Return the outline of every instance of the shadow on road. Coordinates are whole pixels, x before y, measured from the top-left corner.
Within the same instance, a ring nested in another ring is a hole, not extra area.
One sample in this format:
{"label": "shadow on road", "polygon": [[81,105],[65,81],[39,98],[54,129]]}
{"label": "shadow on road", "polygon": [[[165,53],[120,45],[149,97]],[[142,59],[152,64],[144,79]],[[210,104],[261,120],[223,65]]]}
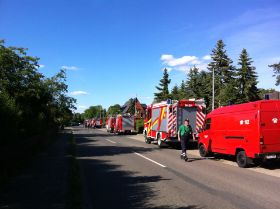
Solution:
{"label": "shadow on road", "polygon": [[[255,164],[250,165],[251,168],[256,168],[258,167],[270,170],[273,170],[280,169],[280,160],[278,159],[276,160],[268,160],[264,161],[258,165],[253,165]],[[223,160],[227,160],[233,162],[237,163],[236,162],[236,157],[234,156],[225,155],[217,154],[213,155],[216,157],[212,158],[212,160],[217,160],[215,161]]]}
{"label": "shadow on road", "polygon": [[[153,151],[153,148],[148,148],[133,146],[132,147],[117,146],[102,146],[95,141],[88,139],[81,134],[79,135],[75,135],[77,147],[77,158],[81,166],[81,171],[84,195],[83,208],[87,209],[88,208],[103,209],[120,208],[129,209],[136,208],[159,209],[197,209],[201,207],[193,205],[184,207],[180,207],[173,205],[168,205],[164,199],[156,202],[155,201],[159,192],[154,185],[159,182],[171,180],[163,178],[159,175],[143,176],[139,173],[125,170],[123,166],[115,164],[111,161],[99,158],[99,160],[93,157],[102,157],[127,154],[136,152],[141,153]],[[85,158],[87,157],[91,157],[93,158]]]}
{"label": "shadow on road", "polygon": [[152,176],[140,176],[139,173],[122,170],[120,165],[112,164],[110,161],[93,159],[92,160],[86,159],[81,159],[80,162],[87,171],[83,174],[86,180],[83,185],[87,188],[85,188],[87,194],[84,198],[84,208],[97,208],[95,209],[104,208],[123,208],[130,209],[135,208],[160,209],[171,209],[175,208],[186,209],[196,209],[200,208],[194,205],[183,207],[178,207],[170,205],[154,206],[148,202],[156,198],[158,192],[152,185],[160,181],[167,181],[170,179],[163,179],[160,175]]}

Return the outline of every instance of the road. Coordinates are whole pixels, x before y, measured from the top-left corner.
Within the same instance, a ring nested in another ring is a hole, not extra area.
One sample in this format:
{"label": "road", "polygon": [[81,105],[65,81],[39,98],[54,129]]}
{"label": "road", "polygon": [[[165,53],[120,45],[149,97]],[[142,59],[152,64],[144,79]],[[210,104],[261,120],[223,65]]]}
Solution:
{"label": "road", "polygon": [[267,208],[271,209],[280,207],[280,185],[279,170],[276,170],[276,175],[271,175],[248,169],[239,168],[230,164],[215,160],[207,159],[203,159],[190,153],[190,162],[185,162],[179,159],[179,155],[180,151],[175,149],[159,149],[154,145],[150,145],[138,140],[134,137],[128,136],[119,136],[110,134],[98,129],[73,128],[73,132],[76,139],[77,147],[77,158],[80,164],[83,188],[83,207],[91,209],[110,208],[145,208],[154,209],[159,208],[166,209],[181,208],[179,209],[214,208]]}

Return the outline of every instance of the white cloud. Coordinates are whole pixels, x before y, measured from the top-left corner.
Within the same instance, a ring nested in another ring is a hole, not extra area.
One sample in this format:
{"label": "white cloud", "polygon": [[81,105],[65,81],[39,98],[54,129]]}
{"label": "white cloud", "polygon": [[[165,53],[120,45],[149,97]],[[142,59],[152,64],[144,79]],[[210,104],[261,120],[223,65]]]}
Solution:
{"label": "white cloud", "polygon": [[176,58],[172,55],[168,54],[164,54],[162,55],[161,56],[161,61],[164,63],[162,63],[164,66],[163,70],[165,67],[168,71],[169,73],[172,69],[173,70],[184,72],[188,72],[190,68],[195,66],[201,70],[206,70],[209,59],[209,57],[212,58],[208,55],[204,56],[203,58],[199,58],[195,56],[188,56],[188,55],[180,57],[181,58]]}
{"label": "white cloud", "polygon": [[169,66],[172,67],[183,65],[187,64],[188,63],[197,59],[197,57],[193,56],[184,56],[180,58],[176,58],[172,55],[162,55],[161,58],[162,61]]}
{"label": "white cloud", "polygon": [[75,66],[61,66],[62,69],[75,71],[78,70],[79,70],[79,68]]}
{"label": "white cloud", "polygon": [[206,60],[211,60],[211,56],[210,55],[206,55],[201,59]]}
{"label": "white cloud", "polygon": [[44,68],[45,66],[46,65],[40,64],[39,63],[39,68]]}
{"label": "white cloud", "polygon": [[70,95],[75,96],[84,95],[88,95],[88,93],[84,91],[74,91],[70,93]]}

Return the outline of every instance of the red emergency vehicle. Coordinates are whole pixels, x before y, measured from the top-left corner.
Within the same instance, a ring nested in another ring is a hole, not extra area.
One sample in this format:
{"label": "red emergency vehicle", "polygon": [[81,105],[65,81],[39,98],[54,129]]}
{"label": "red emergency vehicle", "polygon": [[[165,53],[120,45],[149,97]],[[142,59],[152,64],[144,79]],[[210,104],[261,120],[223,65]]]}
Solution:
{"label": "red emergency vehicle", "polygon": [[116,121],[116,117],[110,116],[112,117],[110,117],[107,119],[107,123],[106,128],[107,132],[112,132],[110,133],[114,132],[114,128]]}
{"label": "red emergency vehicle", "polygon": [[120,114],[116,116],[116,119],[114,129],[114,133],[119,133],[117,134],[126,133],[136,133],[135,126],[135,120],[134,116],[132,116],[125,114],[124,115]]}
{"label": "red emergency vehicle", "polygon": [[96,119],[92,118],[90,119],[89,120],[89,128],[94,128],[95,126],[95,120]]}
{"label": "red emergency vehicle", "polygon": [[205,104],[203,99],[192,99],[188,100],[172,101],[170,100],[164,101],[160,103],[152,104],[147,107],[146,117],[144,121],[144,130],[143,132],[146,143],[157,142],[158,146],[161,147],[166,143],[178,143],[178,138],[177,134],[179,126],[183,123],[185,119],[189,119],[191,125],[194,133],[197,137],[198,130],[202,127],[205,116],[204,112]]}
{"label": "red emergency vehicle", "polygon": [[95,120],[95,124],[94,127],[97,128],[101,128],[102,126],[102,122],[103,122],[102,118],[95,118],[97,119],[93,119]]}
{"label": "red emergency vehicle", "polygon": [[203,157],[213,153],[218,153],[236,156],[236,160],[239,167],[246,167],[254,162],[258,162],[263,159],[269,159],[280,158],[280,100],[262,100],[259,101],[223,107],[217,109],[208,114],[205,120],[203,130],[199,135],[199,143],[198,143],[200,155]]}

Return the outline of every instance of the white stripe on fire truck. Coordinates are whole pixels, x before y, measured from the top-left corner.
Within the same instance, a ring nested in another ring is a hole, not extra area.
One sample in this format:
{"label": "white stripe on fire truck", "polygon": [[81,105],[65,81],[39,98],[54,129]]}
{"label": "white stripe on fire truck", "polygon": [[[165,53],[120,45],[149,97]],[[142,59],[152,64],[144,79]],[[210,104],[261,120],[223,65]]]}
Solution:
{"label": "white stripe on fire truck", "polygon": [[199,118],[202,122],[204,119],[204,115],[198,112],[197,113],[197,118]]}

